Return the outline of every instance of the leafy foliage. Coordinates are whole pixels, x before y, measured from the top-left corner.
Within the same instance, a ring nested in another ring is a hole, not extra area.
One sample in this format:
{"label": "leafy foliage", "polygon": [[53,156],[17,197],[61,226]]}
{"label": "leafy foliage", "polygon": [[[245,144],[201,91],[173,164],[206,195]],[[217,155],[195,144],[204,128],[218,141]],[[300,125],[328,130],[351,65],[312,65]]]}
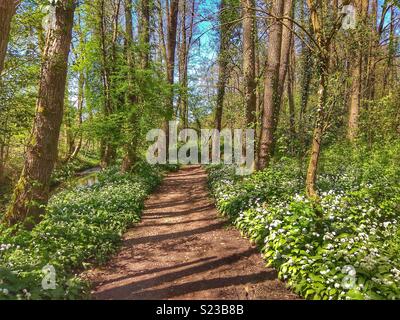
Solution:
{"label": "leafy foliage", "polygon": [[[228,167],[209,167],[210,187],[216,199],[220,212],[230,217],[235,226],[260,247],[267,262],[278,269],[280,278],[287,281],[288,285],[297,293],[309,299],[400,299],[400,262],[398,253],[400,248],[399,237],[398,218],[400,210],[400,188],[398,184],[400,171],[396,164],[399,151],[399,144],[370,151],[362,150],[350,152],[345,146],[335,146],[324,154],[324,170],[320,185],[321,194],[319,202],[312,202],[304,196],[295,165],[288,160],[276,164],[269,169],[242,180],[233,176],[233,171]],[[345,153],[349,161],[343,162]]]}
{"label": "leafy foliage", "polygon": [[[134,174],[121,174],[117,168],[113,168],[98,174],[98,183],[90,187],[79,187],[64,191],[52,198],[49,204],[45,218],[32,232],[0,227],[0,299],[72,299],[79,298],[87,294],[88,285],[73,272],[85,269],[94,264],[104,263],[117,249],[124,231],[134,223],[139,221],[145,198],[160,182],[162,178],[162,172],[161,168],[140,164]],[[55,290],[44,290],[41,285],[44,274],[41,269],[47,265],[55,266],[57,286]]]}

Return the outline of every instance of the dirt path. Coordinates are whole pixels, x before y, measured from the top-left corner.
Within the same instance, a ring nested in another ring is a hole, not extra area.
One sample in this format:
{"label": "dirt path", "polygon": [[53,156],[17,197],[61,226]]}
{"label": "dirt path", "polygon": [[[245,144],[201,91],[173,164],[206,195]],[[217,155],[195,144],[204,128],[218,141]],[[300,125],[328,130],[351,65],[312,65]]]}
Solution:
{"label": "dirt path", "polygon": [[264,267],[264,263],[256,249],[250,245],[248,240],[241,238],[239,232],[228,226],[226,222],[218,218],[216,209],[208,195],[206,184],[206,174],[201,167],[187,167],[176,173],[169,175],[157,192],[148,199],[142,222],[125,235],[122,250],[103,268],[91,271],[87,275],[94,285],[93,299],[128,299],[135,300],[158,299],[292,299],[297,297],[285,289],[284,284],[277,280],[276,271]]}

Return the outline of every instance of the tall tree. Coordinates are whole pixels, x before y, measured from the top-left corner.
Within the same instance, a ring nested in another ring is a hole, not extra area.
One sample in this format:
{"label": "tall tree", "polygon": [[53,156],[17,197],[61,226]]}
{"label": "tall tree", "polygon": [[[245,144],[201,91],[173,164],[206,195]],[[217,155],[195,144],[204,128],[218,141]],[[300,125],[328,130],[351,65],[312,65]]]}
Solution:
{"label": "tall tree", "polygon": [[146,69],[149,68],[150,58],[150,39],[151,35],[150,20],[150,15],[153,4],[152,5],[152,0],[140,0],[139,13],[139,42],[140,46],[141,66],[142,69]]}
{"label": "tall tree", "polygon": [[175,57],[177,41],[178,14],[179,12],[179,0],[171,0],[167,2],[167,37],[166,54],[167,80],[171,87],[171,91],[168,103],[166,112],[167,116],[165,126],[166,131],[167,149],[167,154],[169,154],[169,125],[168,121],[173,117],[174,111],[174,91],[173,87],[174,83],[175,63]]}
{"label": "tall tree", "polygon": [[[319,76],[319,85],[317,111],[309,161],[306,180],[306,187],[307,195],[311,198],[317,198],[316,181],[317,173],[321,151],[322,140],[326,127],[327,110],[328,82],[330,62],[331,44],[342,24],[343,14],[338,15],[329,27],[325,20],[332,19],[329,15],[329,10],[327,10],[327,5],[320,0],[307,0],[308,5],[310,12],[312,25],[313,29],[315,49],[316,50],[317,68]],[[343,5],[349,4],[349,1],[343,1]],[[336,11],[333,16],[336,17]]]}
{"label": "tall tree", "polygon": [[75,4],[75,0],[60,0],[55,4],[54,24],[47,32],[46,42],[41,72],[36,112],[31,138],[27,148],[25,162],[20,179],[16,186],[11,204],[4,218],[7,224],[12,225],[22,221],[27,228],[33,227],[40,220],[48,201],[51,175],[58,155],[58,143],[63,114],[64,101],[67,73],[68,58],[70,50]]}
{"label": "tall tree", "polygon": [[278,97],[282,102],[282,96],[283,94],[290,61],[290,54],[292,46],[293,32],[292,33],[293,27],[294,6],[292,0],[285,0],[284,3],[283,15],[286,17],[283,21],[282,39],[281,52],[280,64],[279,77],[279,87]]}
{"label": "tall tree", "polygon": [[256,105],[257,101],[256,92],[256,66],[255,43],[255,38],[257,33],[256,28],[256,21],[255,0],[241,0],[243,13],[243,61],[244,83],[244,91],[247,125],[250,127],[254,127],[256,120]]}
{"label": "tall tree", "polygon": [[179,96],[178,104],[180,116],[184,128],[188,127],[188,115],[189,109],[188,84],[188,74],[189,54],[192,44],[194,23],[195,11],[196,0],[192,0],[190,11],[187,7],[188,4],[186,0],[181,0],[181,32],[180,36],[181,38],[179,50],[179,79],[181,88],[181,92]]}
{"label": "tall tree", "polygon": [[230,3],[226,0],[221,0],[219,11],[219,36],[220,44],[219,42],[218,65],[218,73],[217,92],[217,96],[215,118],[215,128],[220,131],[222,128],[222,123],[223,109],[226,89],[226,85],[228,78],[228,68],[230,40],[230,33],[229,35],[230,27]]}
{"label": "tall tree", "polygon": [[[98,0],[97,9],[97,31],[101,54],[101,65],[100,65],[103,87],[103,112],[106,119],[110,118],[116,112],[116,105],[115,101],[116,96],[115,79],[117,72],[117,43],[119,32],[119,23],[121,0],[114,0],[110,1],[102,0]],[[117,145],[114,139],[119,127],[115,127],[114,135],[112,134],[103,135],[101,142],[101,167],[107,167],[114,163],[116,159],[117,149]]]}
{"label": "tall tree", "polygon": [[348,125],[348,137],[350,141],[354,141],[357,136],[359,124],[359,117],[361,105],[362,85],[362,72],[364,57],[365,48],[363,44],[364,32],[365,32],[364,23],[368,13],[369,4],[369,0],[356,0],[355,5],[360,17],[357,30],[360,34],[354,38],[358,39],[357,44],[357,48],[355,52],[355,58],[352,64],[351,71],[351,77],[352,81],[350,97],[350,103]]}
{"label": "tall tree", "polygon": [[4,66],[4,62],[6,54],[9,37],[11,26],[11,22],[16,10],[17,5],[21,1],[11,0],[0,0],[0,31],[1,29],[0,36],[0,76]]}
{"label": "tall tree", "polygon": [[151,0],[141,0],[139,4],[139,28],[140,66],[135,66],[134,60],[133,43],[133,30],[132,7],[132,0],[125,0],[125,22],[126,28],[125,32],[126,42],[126,60],[128,67],[128,84],[126,97],[129,113],[129,141],[125,146],[125,156],[122,165],[122,171],[126,172],[131,170],[137,159],[137,152],[139,141],[138,125],[140,120],[140,112],[139,107],[141,102],[134,92],[135,79],[133,74],[134,68],[139,67],[142,69],[148,69],[150,65],[150,12]]}
{"label": "tall tree", "polygon": [[[136,128],[138,120],[137,104],[138,100],[134,92],[134,78],[133,73],[135,66],[134,62],[133,41],[133,29],[132,6],[132,0],[124,0],[125,16],[125,38],[126,46],[125,51],[126,61],[128,68],[128,83],[126,97],[129,113],[129,129]],[[130,134],[129,142],[125,146],[125,155],[121,168],[123,172],[127,172],[131,170],[136,160],[137,134],[139,133],[129,130],[129,136]],[[141,55],[142,63],[148,63],[142,61],[145,59],[144,55]]]}
{"label": "tall tree", "polygon": [[284,1],[280,0],[273,0],[271,12],[271,22],[269,38],[269,43],[266,73],[264,83],[264,101],[261,134],[259,146],[258,169],[262,170],[267,167],[271,159],[272,153],[274,146],[274,133],[276,129],[278,119],[278,115],[280,107],[280,97],[279,93],[280,85],[280,71],[282,47],[282,34],[283,28],[280,19],[283,15],[284,5]]}

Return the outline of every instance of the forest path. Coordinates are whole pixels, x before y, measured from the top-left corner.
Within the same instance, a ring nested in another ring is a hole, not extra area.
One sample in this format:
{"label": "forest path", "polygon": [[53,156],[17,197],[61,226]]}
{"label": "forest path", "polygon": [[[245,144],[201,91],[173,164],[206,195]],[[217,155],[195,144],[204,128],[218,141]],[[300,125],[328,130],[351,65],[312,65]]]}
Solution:
{"label": "forest path", "polygon": [[105,267],[90,271],[85,276],[93,283],[94,289],[92,293],[93,299],[122,299],[135,300],[158,299],[240,299],[296,299],[297,297],[285,288],[284,284],[278,280],[276,272],[266,267],[256,248],[250,244],[248,240],[242,238],[239,232],[218,217],[216,209],[208,194],[206,182],[208,177],[200,166],[190,166],[168,176],[158,190],[147,200],[142,222],[125,234],[122,249]]}

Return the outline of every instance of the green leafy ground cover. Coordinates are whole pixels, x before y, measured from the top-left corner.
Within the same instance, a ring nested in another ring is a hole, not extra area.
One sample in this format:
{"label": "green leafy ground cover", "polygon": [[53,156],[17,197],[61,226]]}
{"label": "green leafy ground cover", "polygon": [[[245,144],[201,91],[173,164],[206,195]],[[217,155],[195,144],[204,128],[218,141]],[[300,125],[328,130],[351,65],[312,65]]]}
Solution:
{"label": "green leafy ground cover", "polygon": [[268,169],[246,178],[238,178],[230,166],[209,167],[209,184],[221,213],[229,217],[237,228],[246,236],[258,244],[266,261],[279,271],[279,277],[287,282],[288,286],[300,295],[308,299],[400,299],[400,236],[399,225],[400,203],[400,145],[396,144],[369,150],[362,148],[353,150],[345,146],[336,146],[324,153],[319,179],[320,201],[313,202],[304,197],[304,170],[298,166],[298,160],[284,158],[275,163]]}
{"label": "green leafy ground cover", "polygon": [[[118,249],[124,231],[135,223],[139,221],[144,204],[144,200],[161,181],[164,169],[143,164],[136,168],[135,173],[129,174],[121,174],[117,168],[101,172],[98,177],[99,182],[91,187],[77,187],[63,191],[52,198],[49,204],[44,220],[31,232],[0,227],[0,299],[74,299],[83,297],[88,294],[88,284],[81,280],[77,273],[94,265],[103,263]],[[56,273],[56,289],[44,290],[41,283],[45,277],[43,268],[48,265],[54,266]]]}

